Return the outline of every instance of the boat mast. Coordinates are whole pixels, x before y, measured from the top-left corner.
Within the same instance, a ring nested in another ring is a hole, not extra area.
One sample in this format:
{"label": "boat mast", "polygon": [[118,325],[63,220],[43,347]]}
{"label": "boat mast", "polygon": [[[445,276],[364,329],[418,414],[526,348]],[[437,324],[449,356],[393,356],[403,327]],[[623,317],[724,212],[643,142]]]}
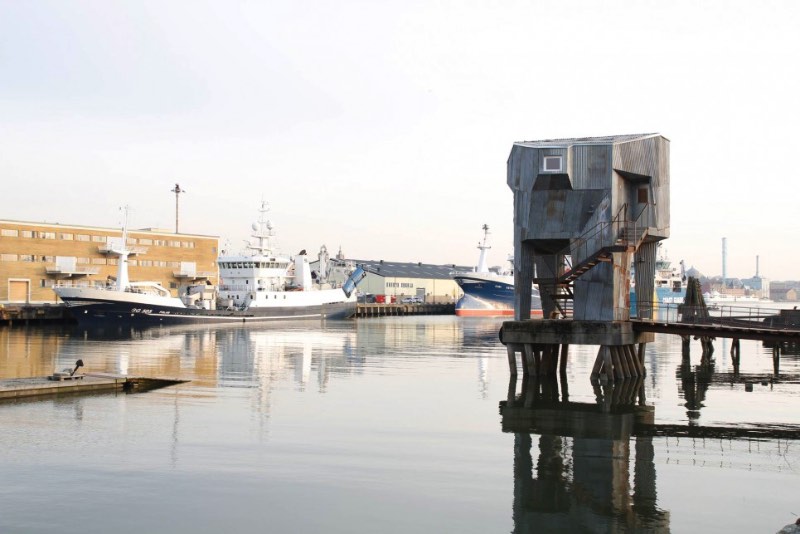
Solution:
{"label": "boat mast", "polygon": [[271,241],[274,236],[270,221],[266,219],[266,214],[269,210],[267,201],[262,201],[259,218],[258,222],[252,225],[254,232],[251,236],[257,241],[255,243],[249,242],[246,248],[255,251],[256,254],[266,256],[272,254],[272,246]]}
{"label": "boat mast", "polygon": [[486,255],[486,251],[492,247],[487,245],[489,232],[489,228],[487,224],[484,224],[482,228],[484,231],[484,237],[482,242],[478,244],[478,248],[481,252],[480,253],[479,260],[477,268],[477,272],[482,273],[488,272],[488,269]]}
{"label": "boat mast", "polygon": [[131,252],[127,247],[127,233],[129,206],[127,204],[124,208],[124,220],[122,230],[122,238],[120,248],[112,247],[112,251],[118,255],[118,264],[116,286],[116,291],[125,291],[129,284],[128,271],[128,256]]}

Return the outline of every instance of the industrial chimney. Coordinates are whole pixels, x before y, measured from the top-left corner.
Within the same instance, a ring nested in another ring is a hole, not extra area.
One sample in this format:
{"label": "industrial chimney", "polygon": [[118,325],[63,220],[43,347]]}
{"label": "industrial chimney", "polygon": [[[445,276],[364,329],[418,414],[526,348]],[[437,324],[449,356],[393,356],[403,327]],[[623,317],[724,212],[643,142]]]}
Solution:
{"label": "industrial chimney", "polygon": [[722,240],[722,270],[723,286],[727,288],[727,239],[723,237]]}

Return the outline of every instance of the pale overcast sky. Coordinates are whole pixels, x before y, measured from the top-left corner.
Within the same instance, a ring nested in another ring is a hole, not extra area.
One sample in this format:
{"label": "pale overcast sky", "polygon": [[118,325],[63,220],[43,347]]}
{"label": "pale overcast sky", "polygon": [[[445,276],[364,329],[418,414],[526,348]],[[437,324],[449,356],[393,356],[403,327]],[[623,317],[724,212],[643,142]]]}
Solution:
{"label": "pale overcast sky", "polygon": [[681,259],[708,275],[721,274],[721,239],[728,237],[728,276],[752,277],[759,254],[762,275],[774,280],[800,279],[796,124],[800,99],[800,2],[790,1],[408,1],[153,1],[149,2],[0,0],[0,218],[117,227],[120,205],[132,206],[132,226],[174,229],[176,182],[188,192],[180,197],[180,231],[219,236],[239,250],[264,198],[284,252],[340,248],[351,258],[474,264],[483,223],[492,227],[491,264],[501,264],[513,250],[512,194],[506,185],[506,163],[513,141],[658,132],[671,140],[672,232],[664,247],[675,264]]}

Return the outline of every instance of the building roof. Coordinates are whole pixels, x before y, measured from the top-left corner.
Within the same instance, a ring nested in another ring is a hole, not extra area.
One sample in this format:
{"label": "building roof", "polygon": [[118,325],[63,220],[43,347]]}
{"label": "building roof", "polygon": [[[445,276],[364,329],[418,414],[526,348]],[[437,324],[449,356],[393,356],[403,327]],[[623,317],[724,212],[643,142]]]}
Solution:
{"label": "building roof", "polygon": [[436,279],[452,279],[452,271],[470,271],[474,268],[470,266],[459,266],[454,264],[438,265],[419,263],[393,262],[378,260],[366,260],[353,259],[349,260],[362,267],[366,272],[389,278],[413,278]]}
{"label": "building roof", "polygon": [[[43,222],[39,222],[23,221],[7,219],[0,219],[0,224],[32,226],[54,228],[65,230],[67,229],[93,231],[121,233],[122,229],[119,227],[106,227],[81,225]],[[219,239],[219,236],[188,233],[181,232],[177,234],[169,230],[154,228],[142,228],[140,229],[128,228],[128,234],[139,234],[143,233],[157,235],[174,236],[190,238],[200,238]]]}
{"label": "building roof", "polygon": [[660,136],[658,133],[648,133],[646,134],[633,134],[592,137],[557,139],[530,141],[521,141],[513,144],[534,148],[564,148],[576,145],[599,144],[611,144],[622,143]]}

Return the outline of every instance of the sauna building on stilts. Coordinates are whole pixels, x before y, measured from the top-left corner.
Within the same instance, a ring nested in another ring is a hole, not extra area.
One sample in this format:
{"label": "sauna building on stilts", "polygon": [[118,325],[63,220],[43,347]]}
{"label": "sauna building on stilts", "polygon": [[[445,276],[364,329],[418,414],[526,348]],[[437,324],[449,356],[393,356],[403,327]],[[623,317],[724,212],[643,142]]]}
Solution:
{"label": "sauna building on stilts", "polygon": [[[658,134],[642,134],[520,142],[514,143],[507,164],[507,182],[514,194],[515,285],[516,291],[515,320],[504,323],[500,339],[508,346],[513,375],[517,368],[511,357],[517,352],[523,353],[523,373],[545,372],[555,365],[543,359],[549,354],[556,359],[560,345],[563,365],[569,343],[601,345],[592,376],[618,377],[643,375],[644,343],[652,340],[653,333],[635,333],[630,322],[631,296],[631,273],[634,273],[638,317],[651,317],[657,244],[669,236],[669,140]],[[535,282],[540,290],[543,320],[530,321],[530,287]]]}

